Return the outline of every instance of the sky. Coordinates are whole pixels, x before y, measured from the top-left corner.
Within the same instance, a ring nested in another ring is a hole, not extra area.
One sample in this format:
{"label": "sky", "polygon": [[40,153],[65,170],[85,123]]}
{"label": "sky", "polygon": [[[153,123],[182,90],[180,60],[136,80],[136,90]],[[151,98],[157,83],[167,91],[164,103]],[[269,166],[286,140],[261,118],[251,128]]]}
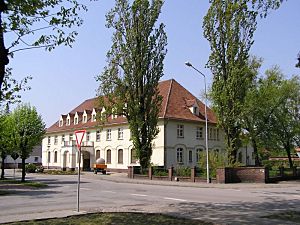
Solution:
{"label": "sky", "polygon": [[[111,46],[112,30],[105,27],[105,15],[114,5],[114,0],[98,0],[87,3],[89,10],[83,15],[84,23],[78,30],[79,34],[72,48],[60,47],[50,52],[40,49],[16,52],[9,65],[13,70],[13,77],[19,80],[28,75],[34,77],[30,82],[31,90],[22,93],[22,101],[36,107],[48,127],[57,121],[61,114],[66,114],[85,100],[96,96],[98,84],[94,78],[101,73],[106,63],[106,54]],[[209,7],[208,0],[166,0],[158,22],[164,22],[168,38],[168,52],[164,64],[164,76],[161,80],[174,79],[198,98],[204,89],[204,81],[202,76],[184,64],[186,61],[190,61],[194,66],[206,75],[208,86],[211,86],[212,79],[210,70],[205,68],[210,52],[209,42],[203,37],[202,21]],[[277,10],[271,12],[266,19],[259,19],[258,26],[254,36],[254,44],[251,50],[251,54],[263,58],[262,72],[275,65],[279,65],[283,73],[287,78],[300,74],[300,69],[295,67],[297,60],[297,55],[300,50],[300,0],[288,0]]]}

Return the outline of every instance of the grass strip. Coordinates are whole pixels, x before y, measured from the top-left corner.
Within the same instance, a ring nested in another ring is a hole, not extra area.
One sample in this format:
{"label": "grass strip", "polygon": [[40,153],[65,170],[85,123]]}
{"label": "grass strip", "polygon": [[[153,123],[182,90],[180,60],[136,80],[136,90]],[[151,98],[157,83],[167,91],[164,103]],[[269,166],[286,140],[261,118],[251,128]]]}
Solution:
{"label": "grass strip", "polygon": [[18,222],[8,223],[6,224],[13,225],[95,225],[93,224],[102,225],[162,225],[213,225],[213,223],[196,220],[180,218],[159,214],[134,213],[94,213],[90,214],[71,216],[63,218],[48,219]]}
{"label": "grass strip", "polygon": [[261,218],[275,219],[287,221],[292,222],[296,222],[294,223],[300,224],[300,211],[283,211],[285,212],[276,213],[265,216],[264,216]]}

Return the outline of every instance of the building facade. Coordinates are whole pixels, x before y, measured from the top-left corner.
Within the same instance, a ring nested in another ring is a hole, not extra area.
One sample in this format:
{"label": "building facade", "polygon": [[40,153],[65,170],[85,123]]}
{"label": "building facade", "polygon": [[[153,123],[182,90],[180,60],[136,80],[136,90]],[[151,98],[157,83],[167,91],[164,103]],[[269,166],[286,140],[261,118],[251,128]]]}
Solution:
{"label": "building facade", "polygon": [[[78,152],[76,144],[74,131],[84,129],[86,133],[83,140],[81,150],[82,150],[81,163],[83,170],[89,170],[98,158],[104,158],[110,171],[120,171],[125,170],[129,166],[139,165],[130,138],[131,135],[127,121],[124,116],[110,115],[105,124],[100,126],[97,120],[97,114],[105,112],[105,108],[97,107],[97,98],[92,98],[85,101],[77,107],[67,114],[60,116],[59,120],[46,130],[47,132],[42,144],[42,158],[43,166],[47,168],[71,169],[72,170],[78,167]],[[151,159],[153,165],[163,166],[167,167],[180,165],[191,166],[197,166],[201,151],[205,151],[205,120],[204,111],[205,105],[177,82],[173,80],[163,81],[159,83],[159,91],[163,99],[162,105],[160,110],[158,123],[159,133],[153,142],[153,153]],[[224,133],[216,127],[216,118],[213,112],[208,108],[208,143],[209,151],[224,151]],[[251,150],[249,149],[246,156],[242,148],[239,153],[240,161],[245,164],[252,164]]]}

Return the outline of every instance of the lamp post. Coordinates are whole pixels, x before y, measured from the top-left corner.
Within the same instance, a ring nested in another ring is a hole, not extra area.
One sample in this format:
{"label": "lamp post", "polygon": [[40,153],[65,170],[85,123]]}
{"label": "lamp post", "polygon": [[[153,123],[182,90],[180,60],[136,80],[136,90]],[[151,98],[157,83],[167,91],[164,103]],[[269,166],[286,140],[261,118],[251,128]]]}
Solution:
{"label": "lamp post", "polygon": [[201,75],[204,77],[205,93],[205,139],[206,153],[206,157],[207,175],[207,183],[210,183],[209,174],[209,160],[208,143],[208,126],[207,109],[207,98],[206,81],[206,76],[200,71],[196,68],[189,62],[185,62],[185,65],[192,68],[196,71]]}

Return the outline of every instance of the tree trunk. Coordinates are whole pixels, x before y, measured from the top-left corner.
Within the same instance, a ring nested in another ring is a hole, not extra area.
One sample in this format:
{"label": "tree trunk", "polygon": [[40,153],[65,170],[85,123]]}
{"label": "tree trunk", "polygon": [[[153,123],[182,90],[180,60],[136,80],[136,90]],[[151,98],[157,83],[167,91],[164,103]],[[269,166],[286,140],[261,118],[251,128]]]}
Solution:
{"label": "tree trunk", "polygon": [[25,168],[25,160],[27,159],[23,158],[22,159],[22,175],[21,182],[25,182],[25,177],[26,173]]}
{"label": "tree trunk", "polygon": [[255,139],[253,138],[251,138],[253,149],[253,150],[255,157],[255,166],[260,166],[260,162],[258,154],[257,144]]}
{"label": "tree trunk", "polygon": [[2,94],[2,85],[4,80],[5,72],[5,67],[9,62],[8,54],[8,50],[5,48],[4,41],[4,35],[2,25],[2,12],[6,10],[7,10],[7,6],[4,1],[5,0],[0,0],[0,98]]}
{"label": "tree trunk", "polygon": [[291,153],[289,145],[284,147],[286,148],[285,149],[288,157],[290,168],[293,168],[293,163],[291,157]]}
{"label": "tree trunk", "polygon": [[2,158],[1,169],[1,179],[4,179],[4,173],[5,175],[4,171],[5,165],[5,160],[6,156],[2,155],[1,158]]}

